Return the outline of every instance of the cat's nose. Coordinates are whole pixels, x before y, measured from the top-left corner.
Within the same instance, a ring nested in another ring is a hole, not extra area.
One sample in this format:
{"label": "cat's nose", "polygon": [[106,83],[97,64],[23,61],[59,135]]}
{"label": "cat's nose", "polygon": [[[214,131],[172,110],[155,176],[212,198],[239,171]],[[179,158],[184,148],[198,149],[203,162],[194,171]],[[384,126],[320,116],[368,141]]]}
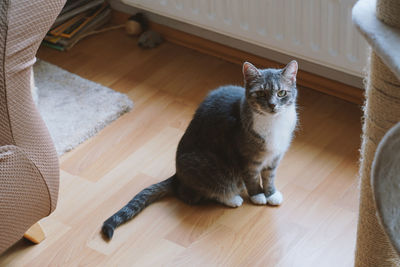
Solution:
{"label": "cat's nose", "polygon": [[269,103],[268,105],[273,111],[275,109],[276,105],[276,104]]}

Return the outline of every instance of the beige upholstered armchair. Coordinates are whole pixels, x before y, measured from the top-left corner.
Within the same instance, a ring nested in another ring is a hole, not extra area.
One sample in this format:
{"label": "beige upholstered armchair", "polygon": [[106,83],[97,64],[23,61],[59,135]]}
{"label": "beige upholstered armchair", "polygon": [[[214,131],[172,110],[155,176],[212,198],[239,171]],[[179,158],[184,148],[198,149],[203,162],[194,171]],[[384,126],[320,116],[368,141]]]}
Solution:
{"label": "beige upholstered armchair", "polygon": [[33,102],[30,87],[30,74],[37,50],[43,38],[63,6],[65,0],[54,0],[50,1],[42,0],[27,1],[21,0],[1,0],[0,5],[0,254],[23,236],[30,227],[42,218],[49,215],[56,208],[59,180],[59,166],[56,152],[48,131]]}

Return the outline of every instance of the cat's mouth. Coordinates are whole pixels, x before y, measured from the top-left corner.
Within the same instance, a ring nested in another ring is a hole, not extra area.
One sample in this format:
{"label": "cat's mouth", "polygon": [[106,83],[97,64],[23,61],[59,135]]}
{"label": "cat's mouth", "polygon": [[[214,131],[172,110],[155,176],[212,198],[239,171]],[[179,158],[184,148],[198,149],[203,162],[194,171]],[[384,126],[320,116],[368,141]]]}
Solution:
{"label": "cat's mouth", "polygon": [[274,115],[275,115],[281,112],[282,109],[278,108],[274,107],[276,108],[274,108],[269,107],[265,109],[264,112],[267,113]]}
{"label": "cat's mouth", "polygon": [[258,113],[266,115],[275,115],[279,114],[282,110],[282,108],[274,107],[273,109],[272,107],[264,106],[256,104],[253,108]]}
{"label": "cat's mouth", "polygon": [[267,108],[269,109],[258,109],[257,111],[262,114],[267,115],[276,115],[280,113],[281,111],[281,109],[273,109]]}

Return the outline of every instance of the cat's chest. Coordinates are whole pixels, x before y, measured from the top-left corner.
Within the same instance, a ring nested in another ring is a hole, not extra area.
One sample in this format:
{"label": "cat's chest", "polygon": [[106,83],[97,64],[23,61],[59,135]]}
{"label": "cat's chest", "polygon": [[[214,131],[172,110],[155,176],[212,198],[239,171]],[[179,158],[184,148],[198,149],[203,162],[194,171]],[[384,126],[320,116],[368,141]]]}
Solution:
{"label": "cat's chest", "polygon": [[290,144],[292,137],[293,132],[295,128],[297,120],[297,115],[294,106],[289,108],[284,112],[280,114],[274,116],[267,114],[266,115],[254,113],[253,116],[253,130],[259,135],[265,139],[265,147],[267,151],[276,154],[280,154],[285,152],[288,148]]}

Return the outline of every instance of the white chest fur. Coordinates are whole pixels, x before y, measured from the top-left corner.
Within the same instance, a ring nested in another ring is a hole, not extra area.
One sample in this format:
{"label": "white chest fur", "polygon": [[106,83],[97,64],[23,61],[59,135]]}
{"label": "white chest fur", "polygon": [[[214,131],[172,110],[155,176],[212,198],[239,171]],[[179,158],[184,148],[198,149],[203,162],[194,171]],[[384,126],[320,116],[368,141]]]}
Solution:
{"label": "white chest fur", "polygon": [[290,144],[292,138],[293,132],[296,126],[297,120],[297,115],[294,104],[285,110],[277,114],[263,114],[253,113],[253,129],[256,133],[265,138],[266,142],[266,148],[268,152],[273,155],[277,155],[284,154],[287,150]]}

